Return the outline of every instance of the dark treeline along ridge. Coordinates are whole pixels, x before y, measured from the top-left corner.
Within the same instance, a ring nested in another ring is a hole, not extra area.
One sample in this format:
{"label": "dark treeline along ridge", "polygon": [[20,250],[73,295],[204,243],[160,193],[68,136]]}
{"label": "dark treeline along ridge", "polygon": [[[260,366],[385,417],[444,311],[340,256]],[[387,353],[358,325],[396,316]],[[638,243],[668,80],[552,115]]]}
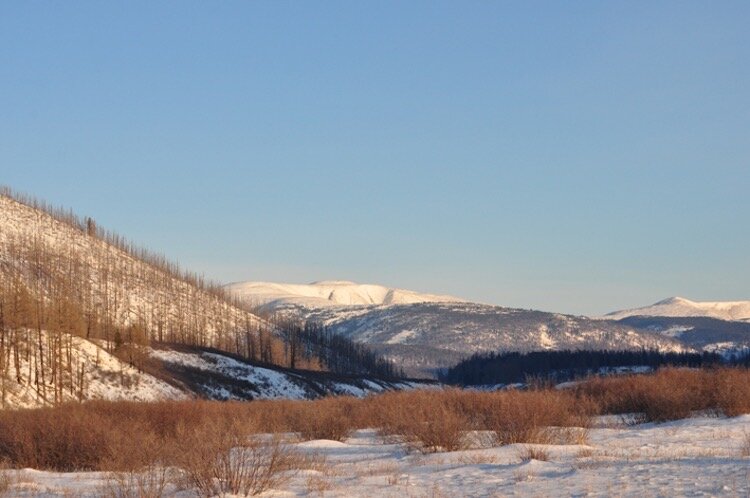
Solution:
{"label": "dark treeline along ridge", "polygon": [[681,366],[698,368],[722,363],[722,357],[713,353],[676,353],[645,350],[641,351],[546,351],[522,353],[514,352],[476,354],[452,367],[440,375],[440,381],[456,385],[483,385],[521,383],[534,379],[560,382],[596,373],[603,368],[642,366],[650,367],[655,369],[662,366]]}

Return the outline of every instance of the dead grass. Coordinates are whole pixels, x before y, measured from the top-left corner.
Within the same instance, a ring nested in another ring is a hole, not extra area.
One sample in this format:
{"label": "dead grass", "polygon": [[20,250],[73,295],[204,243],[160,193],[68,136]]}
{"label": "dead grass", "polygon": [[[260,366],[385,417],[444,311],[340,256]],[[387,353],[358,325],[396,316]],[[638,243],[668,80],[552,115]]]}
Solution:
{"label": "dead grass", "polygon": [[520,460],[524,463],[528,462],[532,460],[545,461],[549,461],[550,457],[549,452],[542,447],[529,445],[525,445],[518,449],[518,456]]}

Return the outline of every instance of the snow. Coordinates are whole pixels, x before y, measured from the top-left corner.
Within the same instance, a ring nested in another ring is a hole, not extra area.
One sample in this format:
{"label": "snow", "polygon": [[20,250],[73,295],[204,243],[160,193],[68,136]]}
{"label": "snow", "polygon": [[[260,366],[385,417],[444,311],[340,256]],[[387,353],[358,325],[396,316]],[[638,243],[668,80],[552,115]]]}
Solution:
{"label": "snow", "polygon": [[225,287],[233,294],[248,304],[259,305],[267,305],[271,304],[275,307],[285,304],[293,304],[313,308],[337,306],[351,306],[405,304],[428,302],[459,302],[463,300],[451,296],[427,294],[409,290],[394,288],[371,284],[362,284],[346,281],[321,281],[308,284],[294,284],[263,282],[242,282],[230,284]]}
{"label": "snow", "polygon": [[650,306],[608,313],[604,318],[617,320],[632,316],[654,316],[677,317],[708,317],[731,321],[750,321],[750,301],[704,302],[698,302],[680,297],[673,297],[658,302]]}
{"label": "snow", "polygon": [[[521,459],[524,445],[490,447],[479,444],[473,448],[454,452],[423,455],[406,451],[402,445],[389,443],[380,438],[375,430],[360,430],[344,442],[321,440],[293,444],[297,450],[325,458],[325,466],[302,471],[281,487],[263,494],[268,497],[306,496],[321,488],[328,497],[517,496],[616,496],[640,498],[646,496],[747,496],[750,491],[750,461],[743,449],[750,431],[750,415],[733,418],[713,418],[701,417],[661,424],[623,425],[611,417],[591,429],[586,446],[529,445],[547,452],[547,461]],[[9,472],[12,496],[100,496],[106,481],[106,473],[60,473],[26,469]],[[169,496],[191,497],[191,491],[171,486]]]}
{"label": "snow", "polygon": [[[151,355],[165,362],[181,364],[209,372],[218,372],[234,379],[245,380],[258,387],[256,399],[277,399],[281,398],[296,399],[305,399],[309,397],[305,389],[293,381],[291,376],[271,369],[253,366],[219,354],[209,353],[193,354],[162,350],[152,350]],[[218,394],[218,399],[232,399],[227,390]]]}
{"label": "snow", "polygon": [[386,340],[384,344],[401,344],[406,342],[412,339],[419,334],[418,332],[413,330],[404,330],[396,334],[392,337]]}

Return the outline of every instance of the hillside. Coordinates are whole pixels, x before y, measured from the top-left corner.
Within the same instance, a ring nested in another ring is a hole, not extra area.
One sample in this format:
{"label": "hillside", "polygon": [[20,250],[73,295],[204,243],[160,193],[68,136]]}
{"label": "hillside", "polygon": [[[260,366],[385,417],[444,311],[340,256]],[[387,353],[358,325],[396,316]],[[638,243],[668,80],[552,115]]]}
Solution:
{"label": "hillside", "polygon": [[[192,347],[211,348],[250,362],[261,362],[265,365],[310,370],[326,370],[332,364],[337,372],[380,373],[387,376],[395,372],[390,365],[361,348],[313,334],[303,334],[278,322],[271,323],[241,308],[221,287],[183,270],[162,256],[137,247],[117,234],[103,230],[90,218],[80,218],[68,211],[53,208],[37,201],[0,188],[0,379],[3,394],[11,405],[52,404],[72,399],[87,399],[106,395],[97,391],[95,378],[115,376],[107,369],[102,370],[102,361],[118,371],[122,379],[130,375],[128,369],[111,358],[126,358],[130,368],[140,369],[150,345],[166,343]],[[113,393],[117,399],[151,399],[175,394],[147,377],[134,383],[140,388]],[[154,386],[152,392],[143,387],[148,385]]]}
{"label": "hillside", "polygon": [[151,339],[209,346],[236,352],[248,349],[245,330],[257,334],[265,325],[261,319],[231,304],[221,290],[206,284],[200,279],[181,271],[165,259],[135,248],[118,236],[102,231],[91,219],[81,220],[73,215],[28,205],[5,195],[0,195],[0,274],[8,294],[13,292],[12,286],[22,286],[32,299],[40,299],[37,311],[45,315],[31,318],[43,322],[50,318],[45,312],[64,301],[83,312],[85,336],[113,340],[115,329],[141,325]]}
{"label": "hillside", "polygon": [[[216,350],[191,346],[169,345],[150,346],[139,349],[137,357],[130,357],[127,351],[111,355],[100,341],[90,341],[77,337],[68,337],[71,344],[70,353],[74,364],[80,367],[57,400],[45,395],[33,379],[34,368],[22,357],[18,370],[12,361],[6,375],[0,378],[0,408],[12,409],[48,406],[57,402],[99,400],[122,401],[153,401],[196,399],[222,400],[285,399],[313,399],[330,395],[345,395],[358,396],[390,390],[409,389],[419,384],[369,376],[339,375],[323,372],[301,371],[261,364]],[[45,334],[41,343],[48,344],[49,337]]]}
{"label": "hillside", "polygon": [[698,302],[679,297],[673,297],[658,302],[650,306],[626,310],[612,312],[606,315],[607,319],[619,320],[627,317],[636,316],[690,317],[705,317],[731,321],[750,321],[750,301],[718,302]]}
{"label": "hillside", "polygon": [[434,376],[437,370],[452,366],[471,354],[479,352],[558,350],[627,350],[654,349],[665,351],[681,351],[691,349],[674,339],[612,321],[593,320],[583,317],[509,308],[464,302],[457,299],[402,291],[406,295],[423,297],[416,303],[395,303],[373,298],[374,303],[333,304],[333,300],[324,298],[327,292],[338,290],[337,285],[347,290],[347,299],[359,289],[380,288],[379,298],[385,295],[380,286],[347,284],[312,284],[307,286],[257,283],[235,284],[226,287],[240,299],[259,304],[259,309],[297,317],[324,325],[332,332],[364,344],[403,367],[407,374],[418,376]]}
{"label": "hillside", "polygon": [[321,281],[308,284],[291,284],[264,282],[241,282],[229,284],[225,287],[231,294],[246,304],[259,307],[264,310],[273,311],[293,306],[302,306],[310,308],[317,308],[358,305],[386,305],[431,302],[461,302],[461,299],[450,296],[427,294],[414,291],[369,284],[359,284],[347,281]]}
{"label": "hillside", "polygon": [[704,317],[635,316],[620,319],[619,323],[650,331],[674,338],[699,351],[715,352],[727,357],[733,354],[746,353],[750,348],[750,322],[742,321],[730,321]]}
{"label": "hillside", "polygon": [[733,354],[743,353],[750,349],[750,301],[720,302],[697,302],[674,296],[646,307],[608,313],[604,318],[617,320],[623,324],[674,338],[695,349],[719,353],[727,357]]}

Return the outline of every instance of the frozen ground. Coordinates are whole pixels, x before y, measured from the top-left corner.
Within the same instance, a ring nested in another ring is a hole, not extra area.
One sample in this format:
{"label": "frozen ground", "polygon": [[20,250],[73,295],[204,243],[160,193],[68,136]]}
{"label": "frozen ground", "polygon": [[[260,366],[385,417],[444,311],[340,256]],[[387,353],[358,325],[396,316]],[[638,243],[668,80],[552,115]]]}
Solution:
{"label": "frozen ground", "polygon": [[[422,455],[406,452],[401,445],[384,443],[373,430],[359,431],[344,443],[321,440],[294,444],[299,450],[324,457],[326,465],[316,470],[303,470],[280,489],[268,492],[264,496],[290,496],[319,495],[335,497],[376,497],[551,496],[621,496],[625,497],[688,496],[713,496],[746,497],[750,492],[750,461],[748,443],[750,420],[750,415],[730,419],[696,418],[657,425],[651,424],[625,426],[613,418],[600,420],[599,426],[590,430],[588,446],[560,446],[534,445],[548,452],[548,461],[520,461],[524,446],[518,445]],[[14,496],[99,496],[107,477],[100,473],[52,473],[26,469],[21,471],[7,471],[14,482],[9,491]],[[190,496],[189,491],[180,491],[177,496]]]}

